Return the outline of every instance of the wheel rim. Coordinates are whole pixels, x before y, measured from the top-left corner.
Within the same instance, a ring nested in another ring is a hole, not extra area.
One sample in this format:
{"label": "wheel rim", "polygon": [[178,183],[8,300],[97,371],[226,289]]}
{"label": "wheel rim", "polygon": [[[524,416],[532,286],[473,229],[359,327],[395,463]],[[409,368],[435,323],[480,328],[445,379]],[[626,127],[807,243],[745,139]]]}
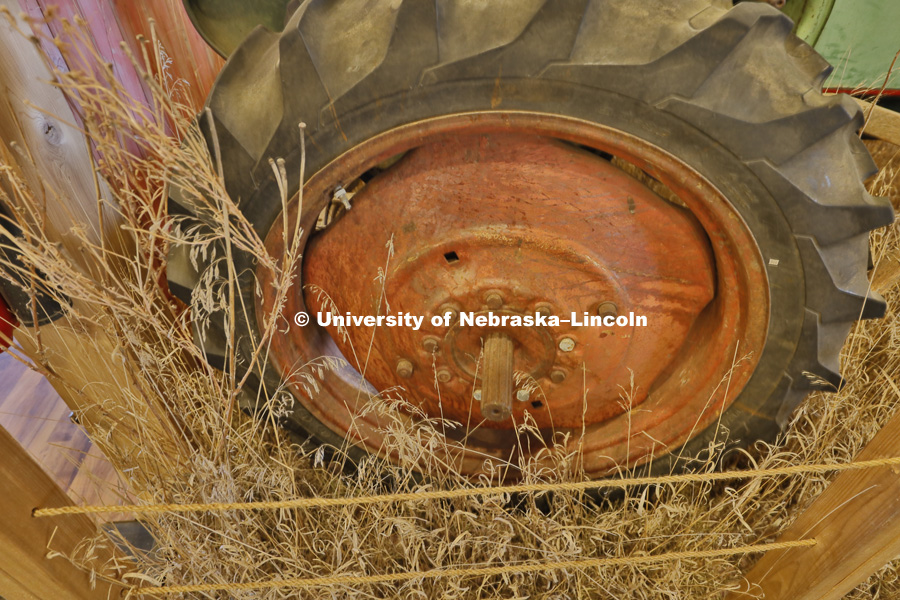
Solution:
{"label": "wheel rim", "polygon": [[[340,313],[377,314],[372,287],[354,292],[347,278],[372,279],[371,270],[385,265],[383,253],[373,264],[371,248],[382,248],[393,227],[413,222],[429,223],[418,235],[396,235],[395,269],[388,268],[389,301],[404,312],[425,316],[424,332],[404,328],[376,329],[368,362],[358,361],[376,390],[403,384],[408,399],[429,415],[477,426],[465,435],[465,448],[447,449],[464,474],[487,472],[522,452],[513,429],[530,412],[545,444],[557,433],[569,433],[568,446],[582,449],[584,470],[594,478],[622,466],[632,467],[676,448],[708,426],[733,403],[753,372],[764,343],[769,311],[765,269],[751,234],[728,201],[696,171],[657,147],[622,132],[570,118],[538,114],[493,112],[442,117],[398,128],[359,145],[312,177],[306,184],[302,225],[308,231],[336,185],[348,181],[388,157],[415,148],[402,162],[368,185],[355,206],[334,228],[310,243],[299,278],[308,291],[290,295],[284,316],[332,308],[309,289],[328,291]],[[348,338],[312,326],[294,327],[272,347],[273,362],[305,408],[332,431],[349,436],[368,451],[390,458],[377,411],[358,416],[367,399],[354,372],[326,374],[321,393],[309,394],[302,379],[292,374],[301,360],[336,351],[332,337],[353,362],[351,344],[367,349],[372,331],[350,328]],[[512,419],[483,423],[473,392],[480,387],[475,358],[483,335],[500,330],[515,342],[517,370],[532,376],[544,394],[514,405]],[[609,302],[621,313],[647,313],[648,329],[617,328],[429,327],[428,318],[449,308],[466,312],[596,314],[610,309]],[[608,153],[636,166],[666,185],[690,213],[661,199],[598,156],[546,138],[556,138]],[[475,193],[516,196],[519,224],[504,236],[485,236],[491,222],[509,223],[510,203],[499,202],[475,215],[465,207]],[[602,188],[601,208],[620,207],[603,222],[624,234],[617,244],[589,230],[598,223],[578,216],[591,208],[583,191],[591,185]],[[560,198],[567,189],[579,198],[574,212],[560,216],[559,205],[548,211],[541,198]],[[266,239],[267,248],[277,257],[283,243],[280,218]],[[440,207],[430,198],[400,206],[412,192],[431,197],[444,189]],[[501,274],[517,263],[541,266],[541,271],[518,269],[515,281]],[[447,164],[459,169],[454,193],[448,193]],[[270,309],[271,299],[264,295],[258,315]],[[483,154],[483,160],[466,162],[473,152]],[[443,168],[445,180],[434,177]]]}

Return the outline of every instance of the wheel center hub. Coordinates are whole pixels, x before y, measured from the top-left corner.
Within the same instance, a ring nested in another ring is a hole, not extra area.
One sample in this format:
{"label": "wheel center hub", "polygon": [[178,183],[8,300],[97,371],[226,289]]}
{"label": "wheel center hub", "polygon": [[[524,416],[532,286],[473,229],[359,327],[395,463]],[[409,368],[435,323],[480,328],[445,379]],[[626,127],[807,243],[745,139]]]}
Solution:
{"label": "wheel center hub", "polygon": [[[714,260],[705,233],[689,211],[665,201],[601,156],[557,140],[522,134],[488,134],[457,137],[415,148],[397,165],[370,181],[354,199],[353,208],[331,227],[311,240],[303,261],[309,312],[362,316],[409,314],[423,319],[418,329],[406,326],[327,326],[343,355],[380,391],[402,386],[404,395],[428,415],[473,424],[502,429],[522,423],[527,410],[540,428],[573,427],[609,420],[642,402],[682,349],[694,321],[715,296]],[[481,403],[493,369],[485,373],[485,347],[490,336],[501,336],[512,345],[512,398],[509,418],[492,420]],[[607,325],[590,321],[605,317]]]}

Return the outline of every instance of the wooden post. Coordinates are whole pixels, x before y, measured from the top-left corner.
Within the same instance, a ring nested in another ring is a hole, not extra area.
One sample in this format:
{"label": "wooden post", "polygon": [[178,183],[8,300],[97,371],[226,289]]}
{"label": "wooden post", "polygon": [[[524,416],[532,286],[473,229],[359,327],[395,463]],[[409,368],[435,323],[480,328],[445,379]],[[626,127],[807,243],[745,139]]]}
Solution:
{"label": "wooden post", "polygon": [[[92,165],[85,141],[78,128],[66,125],[77,121],[61,91],[48,83],[52,78],[43,60],[33,45],[10,25],[4,16],[0,21],[0,82],[3,91],[0,97],[0,140],[11,148],[14,143],[20,150],[11,152],[30,187],[45,196],[47,222],[51,231],[58,232],[58,241],[76,261],[82,256],[81,241],[69,231],[76,225],[83,229],[91,242],[98,243],[101,239],[97,192],[95,188]],[[119,220],[114,210],[107,208],[104,212],[107,239],[118,228]],[[18,29],[28,32],[28,24],[17,18],[20,4],[1,0],[13,13]],[[109,199],[109,193],[101,183],[101,194]]]}
{"label": "wooden post", "polygon": [[880,106],[874,106],[868,101],[857,99],[857,102],[869,119],[865,129],[865,133],[873,137],[887,141],[900,146],[900,114]]}
{"label": "wooden post", "polygon": [[[184,90],[198,111],[203,106],[216,77],[224,64],[224,60],[213,51],[194,28],[185,10],[182,0],[145,0],[138,2],[131,0],[111,0],[126,43],[134,44],[138,34],[148,41],[152,39],[150,24],[151,18],[156,24],[156,36],[165,54],[173,60],[168,70],[174,78],[183,80],[188,84]],[[140,51],[135,43],[135,56],[141,56]]]}
{"label": "wooden post", "polygon": [[[104,208],[103,226],[106,231],[101,235],[101,223],[90,155],[84,138],[77,128],[65,124],[77,121],[61,91],[49,84],[51,76],[34,46],[11,27],[5,18],[0,18],[0,84],[4,92],[0,100],[0,143],[16,144],[22,153],[8,152],[20,168],[31,189],[43,192],[49,231],[58,233],[58,240],[75,262],[82,256],[82,239],[72,231],[77,228],[84,230],[89,242],[99,245],[104,236],[108,244],[116,238],[121,219],[112,208]],[[72,326],[64,318],[40,327],[41,347],[36,343],[38,329],[16,336],[24,352],[38,364],[48,365],[59,377],[50,381],[70,408],[77,413],[86,430],[120,471],[139,465],[142,452],[135,422],[157,423],[164,432],[169,425],[153,414],[150,408],[139,404],[120,405],[114,400],[125,395],[120,390],[128,390],[135,397],[142,397],[132,378],[122,363],[111,358],[117,345],[112,333],[99,326]],[[109,387],[108,403],[100,405],[81,394],[80,390],[101,385]],[[27,31],[29,26],[15,15],[20,11],[12,10],[19,29]],[[101,180],[99,193],[109,199],[110,193]],[[86,272],[91,272],[91,262],[86,259],[79,263]],[[20,0],[19,6],[33,6],[33,0]],[[117,453],[105,452],[111,445],[118,449]],[[14,9],[18,4],[0,0]],[[98,431],[111,433],[107,436],[94,434]],[[172,455],[179,451],[173,446]]]}
{"label": "wooden post", "polygon": [[[6,600],[106,600],[119,597],[122,587],[98,580],[92,588],[90,574],[77,568],[64,558],[47,558],[47,545],[52,536],[51,549],[65,554],[70,552],[84,539],[96,534],[98,528],[89,517],[83,515],[35,519],[30,514],[35,507],[65,506],[72,502],[5,429],[0,428],[0,521],[0,596]],[[109,543],[106,548],[97,548],[96,565],[101,566],[115,555]]]}
{"label": "wooden post", "polygon": [[[751,594],[737,593],[729,596],[727,600],[740,600],[762,597],[768,600],[839,600],[888,562],[900,555],[900,468],[885,467],[842,472],[779,538],[778,542],[815,538],[816,546],[769,552],[746,574]],[[872,460],[900,455],[900,414],[896,414],[858,455],[855,460]]]}

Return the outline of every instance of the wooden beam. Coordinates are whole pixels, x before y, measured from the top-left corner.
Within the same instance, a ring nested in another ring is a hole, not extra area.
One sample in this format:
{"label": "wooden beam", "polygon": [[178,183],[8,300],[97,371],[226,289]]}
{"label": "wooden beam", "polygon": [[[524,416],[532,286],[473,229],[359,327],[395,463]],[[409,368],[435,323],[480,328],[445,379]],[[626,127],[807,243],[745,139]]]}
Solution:
{"label": "wooden beam", "polygon": [[[141,2],[130,0],[112,0],[119,23],[127,42],[133,43],[138,35],[149,41],[152,37],[150,26],[151,18],[155,23],[155,34],[162,50],[172,61],[168,68],[169,74],[176,80],[182,80],[188,85],[182,89],[186,97],[198,111],[203,106],[216,77],[224,64],[224,60],[213,51],[194,28],[185,10],[182,0],[145,0]],[[142,55],[136,44],[134,50],[136,56]]]}
{"label": "wooden beam", "polygon": [[[47,30],[62,42],[76,48],[76,52],[69,52],[65,59],[59,60],[59,54],[52,49],[48,52],[57,68],[64,70],[86,69],[91,67],[90,63],[80,64],[65,64],[65,60],[75,60],[80,63],[77,49],[81,44],[67,35],[63,26],[63,19],[74,24],[77,18],[84,19],[85,25],[84,30],[99,54],[110,64],[118,82],[131,97],[141,101],[150,97],[140,75],[121,46],[124,39],[120,28],[117,23],[114,9],[108,2],[100,0],[17,0],[24,11],[33,18],[41,20],[50,13],[55,16],[40,29]],[[43,46],[47,53],[47,44]]]}
{"label": "wooden beam", "polygon": [[[63,557],[47,558],[48,546],[52,536],[51,549],[64,554],[71,553],[82,540],[95,535],[98,528],[89,517],[82,515],[57,518],[35,519],[30,514],[35,507],[71,505],[71,501],[62,491],[5,429],[0,428],[0,512],[3,522],[0,532],[0,595],[7,600],[105,600],[118,597],[124,587],[99,580],[93,586],[90,574],[76,567]],[[95,549],[98,568],[114,557],[112,543]]]}
{"label": "wooden beam", "polygon": [[[120,233],[121,216],[108,202],[98,202],[89,151],[84,137],[78,129],[65,123],[75,123],[76,119],[61,91],[47,82],[53,78],[34,45],[14,30],[5,18],[0,18],[0,108],[0,143],[8,147],[9,162],[17,165],[30,189],[39,194],[46,211],[48,233],[86,273],[97,268],[83,252],[81,236],[75,231],[82,230],[90,243],[112,246],[114,242],[129,243]],[[139,435],[134,434],[148,423],[157,424],[161,431],[169,431],[171,425],[141,402],[123,403],[124,397],[142,398],[141,391],[125,365],[111,358],[117,345],[113,333],[96,324],[73,326],[63,319],[16,335],[22,349],[35,363],[50,368],[57,375],[49,380],[69,407],[80,416],[82,425],[120,471],[139,466],[142,454]],[[17,7],[34,6],[37,0],[0,0],[0,4],[8,5],[20,30],[28,31],[28,24],[18,18]],[[101,179],[98,190],[104,199],[112,198],[108,188]],[[92,389],[93,396],[84,395],[81,390]],[[103,404],[97,402],[97,397],[106,399]],[[42,344],[37,344],[38,330]]]}
{"label": "wooden beam", "polygon": [[[779,542],[814,538],[818,542],[815,546],[767,553],[745,576],[750,585],[743,592],[730,595],[727,600],[742,600],[762,597],[768,600],[839,600],[888,562],[900,555],[900,469],[887,467],[841,472],[819,497],[777,538]],[[900,414],[896,414],[858,455],[856,461],[900,456]]]}
{"label": "wooden beam", "polygon": [[870,136],[890,142],[896,145],[900,146],[900,113],[885,108],[860,99],[856,99],[858,103],[863,110],[868,119],[864,132]]}
{"label": "wooden beam", "polygon": [[[83,136],[79,130],[65,123],[78,123],[62,92],[49,83],[52,78],[43,60],[33,45],[2,18],[0,22],[0,88],[0,140],[11,147],[14,142],[19,150],[14,156],[31,188],[43,194],[47,208],[46,216],[53,230],[59,232],[59,241],[76,261],[82,255],[80,239],[69,232],[74,225],[81,227],[95,244],[101,240],[97,194],[95,189],[91,159]],[[107,208],[103,214],[107,238],[116,230],[119,222],[116,212]],[[0,4],[6,4],[16,19],[16,26],[22,31],[29,31],[28,24],[18,18],[19,8],[27,5],[0,0]],[[109,199],[109,192],[102,187],[100,193]]]}

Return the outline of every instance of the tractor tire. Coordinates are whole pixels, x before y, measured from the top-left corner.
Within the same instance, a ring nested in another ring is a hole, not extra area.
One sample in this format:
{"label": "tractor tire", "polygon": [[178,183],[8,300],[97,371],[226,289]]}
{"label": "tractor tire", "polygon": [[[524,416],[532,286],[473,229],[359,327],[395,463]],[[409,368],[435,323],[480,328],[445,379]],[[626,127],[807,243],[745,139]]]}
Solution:
{"label": "tractor tire", "polygon": [[[279,191],[269,161],[284,158],[290,198],[299,191],[300,123],[306,123],[306,186],[340,169],[359,175],[384,157],[373,151],[360,158],[353,150],[393,133],[461,115],[479,115],[517,125],[518,115],[551,123],[540,133],[553,138],[555,123],[602,128],[670,156],[717,191],[753,242],[745,256],[758,256],[765,284],[760,308],[765,325],[752,372],[721,413],[677,440],[625,461],[630,468],[652,460],[652,473],[680,469],[706,451],[715,439],[745,447],[758,440],[774,441],[799,402],[812,390],[840,387],[839,354],[854,321],[884,316],[884,300],[867,288],[868,232],[894,221],[890,202],[867,194],[863,181],[877,170],[857,133],[864,121],[857,105],[846,95],[825,96],[820,91],[831,68],[812,48],[792,34],[792,21],[767,4],[724,1],[528,0],[477,2],[466,0],[312,0],[301,4],[280,34],[257,28],[229,58],[208,100],[201,126],[230,193],[263,240],[282,221]],[[235,343],[238,356],[248,357],[251,339],[259,338],[257,289],[252,257],[240,252],[234,259],[248,316],[239,326]],[[346,433],[326,424],[301,391],[283,425],[305,439],[340,448]],[[191,264],[185,247],[173,246],[170,252],[170,289],[188,304],[203,278]],[[210,363],[221,368],[227,355],[225,331],[212,320],[202,339]],[[319,214],[343,178],[304,195],[304,215]],[[270,365],[254,371],[251,379],[270,393],[283,384],[282,371]],[[189,202],[172,197],[169,208],[175,215],[198,215]],[[648,160],[627,160],[657,179],[664,179]],[[576,135],[562,132],[555,136],[585,146],[592,145]],[[610,471],[599,468],[588,475],[599,477]],[[416,146],[409,135],[402,150]]]}

